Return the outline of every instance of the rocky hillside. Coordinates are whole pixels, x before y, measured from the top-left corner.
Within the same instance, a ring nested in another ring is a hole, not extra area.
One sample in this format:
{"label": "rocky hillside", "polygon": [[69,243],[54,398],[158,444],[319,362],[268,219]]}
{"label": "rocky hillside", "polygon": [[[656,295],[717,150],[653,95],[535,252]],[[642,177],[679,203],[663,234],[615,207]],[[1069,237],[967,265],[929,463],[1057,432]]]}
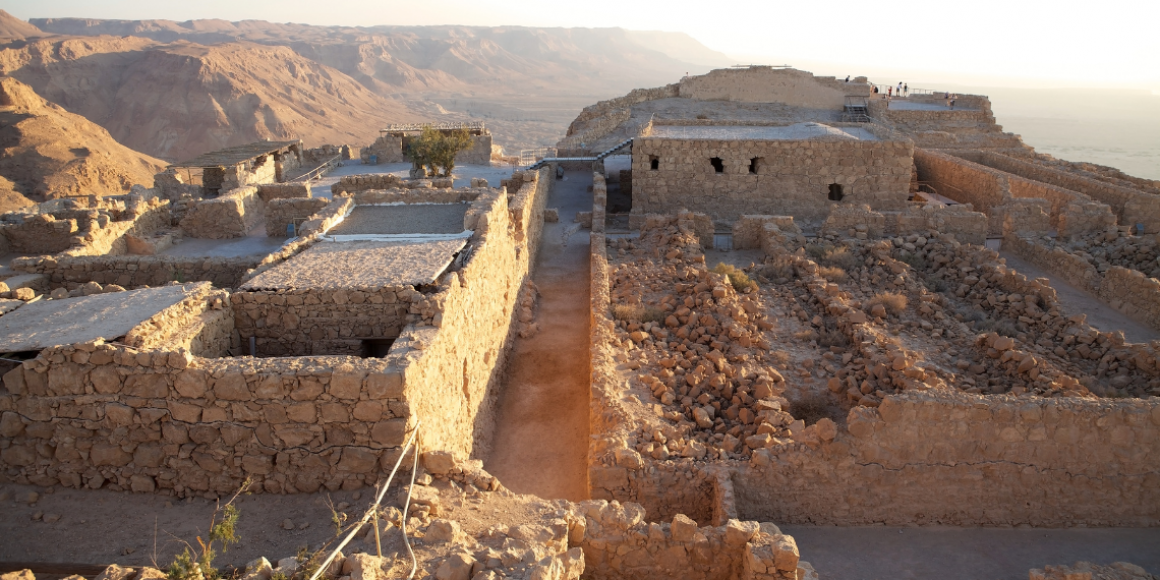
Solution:
{"label": "rocky hillside", "polygon": [[105,129],[40,97],[28,86],[11,77],[0,77],[0,213],[50,198],[91,194],[108,195],[126,193],[134,183],[152,187],[153,174],[165,168],[161,160],[138,153],[116,142]]}
{"label": "rocky hillside", "polygon": [[19,19],[15,17],[3,10],[0,10],[0,43],[4,43],[38,37],[47,35],[33,24]]}
{"label": "rocky hillside", "polygon": [[342,71],[370,88],[382,91],[501,91],[512,94],[531,90],[562,94],[579,90],[586,95],[607,96],[639,87],[666,82],[685,73],[733,63],[726,55],[711,50],[684,33],[630,31],[621,29],[437,26],[417,27],[383,26],[364,27],[318,26],[251,21],[198,20],[182,22],[162,20],[104,20],[60,18],[30,20],[42,29],[55,34],[79,36],[111,35],[145,37],[161,42],[189,41],[209,45],[240,41],[290,47],[304,56]]}
{"label": "rocky hillside", "polygon": [[420,121],[426,118],[397,101],[381,97],[337,70],[303,57],[289,48],[242,42],[205,46],[181,42],[165,45],[144,38],[103,36],[87,38],[47,38],[0,50],[0,71],[25,82],[46,98],[103,125],[121,144],[174,162],[211,150],[263,139],[303,138],[310,145],[325,143],[370,143],[383,123]]}

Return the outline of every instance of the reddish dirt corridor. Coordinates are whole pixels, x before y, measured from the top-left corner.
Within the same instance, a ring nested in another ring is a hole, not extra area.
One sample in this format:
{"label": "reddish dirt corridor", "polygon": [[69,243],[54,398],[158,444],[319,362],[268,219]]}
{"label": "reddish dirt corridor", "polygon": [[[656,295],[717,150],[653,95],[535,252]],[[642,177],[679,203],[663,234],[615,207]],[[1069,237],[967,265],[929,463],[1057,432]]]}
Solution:
{"label": "reddish dirt corridor", "polygon": [[540,251],[533,279],[540,293],[535,310],[539,331],[528,339],[517,339],[510,356],[498,404],[497,420],[491,454],[484,467],[510,489],[519,493],[530,493],[545,498],[578,501],[588,498],[587,471],[590,371],[589,344],[589,247],[587,231],[578,231],[573,221],[576,211],[591,209],[591,194],[586,191],[591,182],[591,173],[569,172],[566,179],[555,182],[548,206],[560,209],[560,222],[545,224]]}

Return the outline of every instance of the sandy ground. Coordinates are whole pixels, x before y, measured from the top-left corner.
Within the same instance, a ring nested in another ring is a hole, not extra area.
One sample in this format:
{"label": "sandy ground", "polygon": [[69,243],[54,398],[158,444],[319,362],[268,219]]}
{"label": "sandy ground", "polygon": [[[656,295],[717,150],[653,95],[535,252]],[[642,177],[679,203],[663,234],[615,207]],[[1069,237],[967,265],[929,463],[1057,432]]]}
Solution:
{"label": "sandy ground", "polygon": [[795,538],[803,558],[811,563],[824,580],[922,579],[959,580],[1001,579],[1006,580],[1025,580],[1030,568],[1041,568],[1045,565],[1070,564],[1083,560],[1105,565],[1117,561],[1127,561],[1142,566],[1153,574],[1160,574],[1160,528],[1071,529],[1030,529],[911,527],[825,527],[785,525],[780,528]]}
{"label": "sandy ground", "polygon": [[[9,484],[0,486],[0,497],[15,496],[0,502],[0,561],[44,562],[97,564],[148,565],[152,562],[156,529],[156,561],[167,566],[183,546],[176,538],[194,543],[194,537],[207,531],[215,503],[205,499],[181,500],[170,496],[94,490],[57,489],[51,495],[42,488]],[[292,556],[300,545],[315,546],[333,536],[326,493],[293,495],[256,495],[241,498],[239,531],[242,543],[220,556],[216,563],[240,565],[263,555],[270,559]],[[342,491],[329,494],[335,505],[345,501],[361,508],[368,505],[369,489],[359,491],[360,500],[353,499],[356,492]],[[35,504],[29,505],[24,499],[30,491],[41,495]],[[294,530],[284,530],[281,525],[288,518],[294,525]],[[44,517],[59,514],[59,521],[44,523]],[[37,513],[42,514],[39,522],[32,519]]]}
{"label": "sandy ground", "polygon": [[330,235],[376,234],[456,234],[464,231],[464,217],[469,205],[464,203],[448,204],[377,206],[365,206],[354,209],[343,221],[327,232]]}
{"label": "sandy ground", "polygon": [[587,450],[589,434],[588,278],[589,258],[588,231],[579,231],[572,222],[576,212],[591,208],[591,195],[586,190],[591,181],[590,174],[577,172],[566,175],[570,179],[556,181],[548,206],[560,209],[560,222],[545,224],[540,253],[533,279],[540,292],[536,313],[539,332],[526,339],[518,339],[510,356],[497,413],[497,424],[491,456],[485,461],[485,468],[513,492],[533,494],[543,498],[577,500],[588,499]]}
{"label": "sandy ground", "polygon": [[1000,251],[1000,256],[1005,258],[1008,265],[1029,278],[1048,278],[1052,287],[1056,290],[1064,313],[1068,315],[1086,314],[1088,324],[1105,332],[1112,332],[1116,330],[1122,330],[1128,342],[1146,342],[1160,338],[1160,332],[1139,323],[1122,313],[1112,308],[1108,304],[1089,293],[1073,286],[1056,276],[1007,252]]}
{"label": "sandy ground", "polygon": [[41,300],[28,304],[0,318],[0,352],[14,352],[38,350],[51,346],[81,343],[100,338],[112,340],[125,335],[136,326],[150,317],[190,296],[194,287],[208,283],[177,285],[54,300]]}
{"label": "sandy ground", "polygon": [[[319,179],[311,181],[312,196],[330,198],[331,194],[330,187],[343,176],[365,174],[392,174],[402,177],[408,177],[411,163],[395,163],[375,165],[363,165],[357,160],[343,161],[344,166],[336,169]],[[487,178],[490,187],[500,187],[500,180],[509,178],[516,167],[504,165],[483,166],[479,165],[457,165],[453,172],[454,188],[469,187],[472,178]]]}

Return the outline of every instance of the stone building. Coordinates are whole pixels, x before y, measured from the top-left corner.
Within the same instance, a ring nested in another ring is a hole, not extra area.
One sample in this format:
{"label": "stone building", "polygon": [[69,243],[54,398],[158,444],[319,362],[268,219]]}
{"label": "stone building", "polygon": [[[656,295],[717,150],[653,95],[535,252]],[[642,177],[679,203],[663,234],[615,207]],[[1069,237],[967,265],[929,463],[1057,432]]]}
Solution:
{"label": "stone building", "polygon": [[163,197],[174,198],[186,193],[196,196],[215,197],[220,193],[248,185],[276,183],[286,180],[289,172],[301,166],[303,159],[303,146],[300,140],[287,141],[261,141],[209,152],[192,159],[172,165],[166,171],[155,176],[155,187],[159,189]]}
{"label": "stone building", "polygon": [[668,213],[683,207],[731,222],[746,214],[792,215],[811,218],[823,218],[838,204],[867,204],[878,210],[902,210],[907,203],[913,147],[909,141],[867,125],[834,126],[811,122],[776,126],[745,125],[655,124],[633,143],[633,166],[632,213]]}

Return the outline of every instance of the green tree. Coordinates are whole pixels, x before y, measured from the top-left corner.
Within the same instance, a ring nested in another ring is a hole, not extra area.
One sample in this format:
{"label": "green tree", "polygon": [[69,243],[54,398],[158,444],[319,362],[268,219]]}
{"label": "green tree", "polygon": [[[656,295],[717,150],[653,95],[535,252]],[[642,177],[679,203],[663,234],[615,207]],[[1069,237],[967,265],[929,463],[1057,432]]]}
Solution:
{"label": "green tree", "polygon": [[468,149],[472,146],[472,140],[470,134],[464,129],[445,132],[426,126],[418,137],[411,139],[407,148],[407,154],[416,169],[422,169],[427,176],[433,177],[440,174],[438,170],[442,168],[442,176],[449,177],[453,171],[455,157],[458,152]]}

